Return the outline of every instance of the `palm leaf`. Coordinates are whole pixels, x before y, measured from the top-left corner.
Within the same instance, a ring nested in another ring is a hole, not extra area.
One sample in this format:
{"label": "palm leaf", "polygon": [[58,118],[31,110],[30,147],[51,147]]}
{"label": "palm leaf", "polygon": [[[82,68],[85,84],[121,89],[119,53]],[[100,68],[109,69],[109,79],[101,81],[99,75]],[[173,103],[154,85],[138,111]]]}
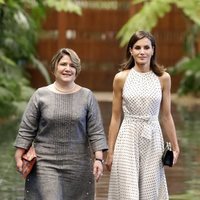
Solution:
{"label": "palm leaf", "polygon": [[170,11],[171,8],[168,1],[167,1],[156,0],[152,1],[145,3],[141,10],[129,19],[127,23],[123,26],[119,32],[118,31],[117,38],[121,38],[121,42],[120,45],[123,46],[126,44],[133,33],[139,30],[142,30],[151,31],[153,27],[155,27],[157,23],[159,18],[163,17],[166,13]]}
{"label": "palm leaf", "polygon": [[180,0],[182,1],[178,1],[176,2],[177,8],[178,6],[191,21],[192,19],[192,21],[200,26],[200,0],[189,0],[191,1],[185,0]]}
{"label": "palm leaf", "polygon": [[52,83],[51,82],[51,80],[48,72],[46,68],[42,63],[42,62],[38,60],[35,56],[31,55],[33,56],[30,57],[33,64],[33,67],[37,68],[43,76],[48,84]]}

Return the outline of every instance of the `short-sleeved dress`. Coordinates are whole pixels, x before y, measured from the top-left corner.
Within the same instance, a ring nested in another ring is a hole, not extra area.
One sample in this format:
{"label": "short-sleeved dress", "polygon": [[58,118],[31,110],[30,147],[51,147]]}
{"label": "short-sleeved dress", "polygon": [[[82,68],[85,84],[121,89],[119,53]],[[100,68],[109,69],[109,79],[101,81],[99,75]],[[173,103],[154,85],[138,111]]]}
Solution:
{"label": "short-sleeved dress", "polygon": [[123,112],[124,116],[115,145],[113,163],[110,178],[108,200],[169,200],[165,174],[161,159],[163,150],[163,138],[158,118],[162,94],[159,78],[151,71],[144,73],[137,72],[133,67],[129,73],[125,82],[123,90]]}
{"label": "short-sleeved dress", "polygon": [[100,150],[106,150],[107,148],[106,138],[104,132],[99,106],[92,92],[86,88],[82,88],[77,92],[69,94],[60,94],[49,90],[48,86],[40,88],[34,93],[29,102],[26,110],[23,116],[18,135],[15,142],[15,146],[28,149],[32,142],[34,141],[37,157],[37,161],[35,166],[29,176],[27,177],[25,185],[25,200],[94,200],[94,195],[95,191],[94,187],[93,164],[92,158],[93,152]]}

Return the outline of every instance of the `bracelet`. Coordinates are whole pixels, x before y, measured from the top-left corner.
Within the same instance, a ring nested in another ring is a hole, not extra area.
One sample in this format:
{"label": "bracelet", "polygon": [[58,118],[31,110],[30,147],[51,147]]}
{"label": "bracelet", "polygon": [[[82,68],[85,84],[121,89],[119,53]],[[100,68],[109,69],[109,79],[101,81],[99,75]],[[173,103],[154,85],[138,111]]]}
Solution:
{"label": "bracelet", "polygon": [[104,164],[104,160],[103,159],[95,158],[96,161],[100,161],[103,165]]}

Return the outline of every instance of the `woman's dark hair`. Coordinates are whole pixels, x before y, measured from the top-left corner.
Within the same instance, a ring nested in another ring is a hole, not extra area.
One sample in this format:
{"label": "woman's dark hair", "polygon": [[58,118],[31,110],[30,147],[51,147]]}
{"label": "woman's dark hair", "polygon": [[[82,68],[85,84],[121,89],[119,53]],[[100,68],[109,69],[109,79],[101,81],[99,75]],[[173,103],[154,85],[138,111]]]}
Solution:
{"label": "woman's dark hair", "polygon": [[151,42],[151,44],[154,50],[154,52],[151,58],[150,63],[150,67],[153,72],[158,76],[161,76],[163,73],[165,71],[163,66],[161,66],[156,63],[156,45],[155,40],[153,36],[153,35],[148,32],[143,31],[139,31],[135,33],[134,33],[130,39],[127,46],[126,51],[126,58],[124,63],[122,63],[121,68],[123,70],[130,69],[134,67],[135,63],[135,61],[133,57],[130,52],[130,50],[138,40],[140,40],[144,38],[148,38]]}

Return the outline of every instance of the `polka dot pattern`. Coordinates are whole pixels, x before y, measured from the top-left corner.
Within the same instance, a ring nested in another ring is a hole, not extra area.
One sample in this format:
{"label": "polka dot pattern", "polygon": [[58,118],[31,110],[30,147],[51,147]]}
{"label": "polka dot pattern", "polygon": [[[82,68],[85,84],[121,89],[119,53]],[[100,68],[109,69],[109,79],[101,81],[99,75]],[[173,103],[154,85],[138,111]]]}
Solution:
{"label": "polka dot pattern", "polygon": [[169,200],[166,180],[164,170],[161,159],[163,150],[163,138],[158,118],[162,94],[160,82],[157,76],[152,71],[145,73],[139,73],[132,68],[126,80],[123,91],[123,106],[124,118],[119,131],[115,147],[113,162],[110,178],[108,200]]}

